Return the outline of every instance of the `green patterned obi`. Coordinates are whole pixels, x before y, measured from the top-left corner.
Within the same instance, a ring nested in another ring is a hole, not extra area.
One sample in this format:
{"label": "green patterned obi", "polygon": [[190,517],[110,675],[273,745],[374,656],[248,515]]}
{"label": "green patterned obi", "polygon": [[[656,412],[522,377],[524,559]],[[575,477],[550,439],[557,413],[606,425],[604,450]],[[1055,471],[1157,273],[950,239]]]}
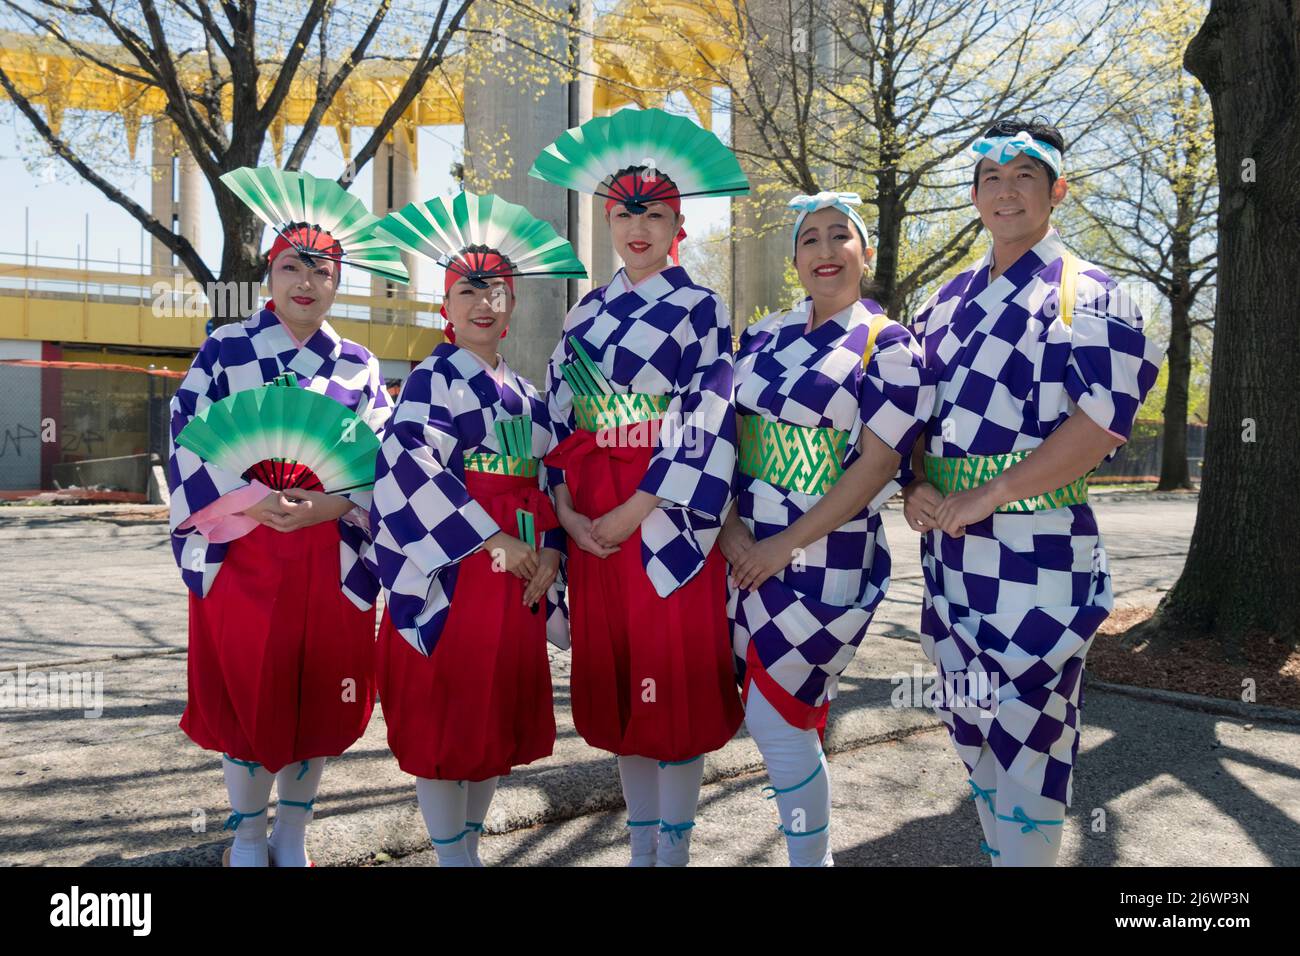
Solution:
{"label": "green patterned obi", "polygon": [[768,420],[758,415],[746,415],[741,417],[739,466],[742,473],[786,489],[810,495],[823,495],[830,489],[843,472],[842,460],[848,445],[849,432],[827,427],[798,426]]}
{"label": "green patterned obi", "polygon": [[670,404],[670,396],[638,393],[591,395],[573,394],[573,407],[576,425],[582,431],[597,432],[605,429],[631,425],[641,422],[657,420],[663,416]]}
{"label": "green patterned obi", "polygon": [[[958,491],[968,490],[985,484],[1029,455],[1030,451],[1020,451],[1000,455],[951,457],[925,456],[926,480],[946,496]],[[1087,503],[1087,482],[1091,472],[1064,486],[1038,496],[1009,503],[996,509],[996,513],[1024,513]]]}
{"label": "green patterned obi", "polygon": [[539,470],[539,459],[491,453],[464,454],[463,461],[465,470],[500,475],[528,477],[537,477]]}

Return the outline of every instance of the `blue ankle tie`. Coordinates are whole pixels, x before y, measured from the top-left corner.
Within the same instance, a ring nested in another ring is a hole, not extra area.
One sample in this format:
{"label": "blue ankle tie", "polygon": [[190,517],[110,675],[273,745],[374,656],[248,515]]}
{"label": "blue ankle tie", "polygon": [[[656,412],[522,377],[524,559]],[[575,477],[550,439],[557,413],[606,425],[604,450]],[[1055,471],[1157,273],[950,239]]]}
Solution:
{"label": "blue ankle tie", "polygon": [[305,811],[310,811],[313,809],[315,798],[311,800],[304,802],[281,799],[278,802],[277,806],[291,806],[301,808]]}
{"label": "blue ankle tie", "polygon": [[678,761],[659,761],[658,765],[661,770],[669,766],[677,766],[692,763],[704,756],[701,754],[694,758]]}
{"label": "blue ankle tie", "polygon": [[1000,851],[992,848],[988,845],[986,841],[982,840],[980,842],[980,850],[984,853],[990,855],[990,857],[996,857],[1000,856]]}
{"label": "blue ankle tie", "polygon": [[268,807],[264,807],[257,811],[248,813],[244,813],[232,810],[223,827],[224,830],[237,830],[244,819],[255,817],[265,813]]}
{"label": "blue ankle tie", "polygon": [[1021,824],[1021,834],[1027,834],[1034,831],[1039,832],[1050,845],[1050,839],[1046,833],[1039,829],[1040,826],[1053,825],[1062,825],[1064,821],[1036,820],[1030,819],[1020,806],[1015,806],[1012,816],[997,815],[997,819]]}
{"label": "blue ankle tie", "polygon": [[257,768],[261,766],[259,763],[237,759],[232,757],[227,754],[223,753],[223,758],[232,763],[245,767],[248,771],[250,777],[255,777]]}
{"label": "blue ankle tie", "polygon": [[454,837],[447,839],[441,839],[431,838],[431,842],[436,846],[448,845],[456,843],[462,840],[471,831],[468,827]]}
{"label": "blue ankle tie", "polygon": [[688,821],[683,823],[673,824],[660,822],[660,834],[665,833],[669,834],[670,842],[674,844],[688,831],[695,826],[695,821]]}
{"label": "blue ankle tie", "polygon": [[801,788],[809,783],[813,780],[822,772],[823,766],[819,756],[819,761],[817,766],[812,773],[799,783],[787,788],[778,788],[774,786],[767,786],[762,788],[762,792],[772,791],[766,795],[764,799],[773,799],[779,794],[791,792]]}
{"label": "blue ankle tie", "polygon": [[972,780],[967,780],[973,791],[968,798],[969,800],[984,799],[989,808],[990,812],[994,812],[994,803],[991,796],[997,792],[995,788],[991,789],[983,789]]}
{"label": "blue ankle tie", "polygon": [[802,831],[791,831],[787,829],[781,824],[777,824],[777,829],[783,833],[786,837],[803,837],[817,834],[827,830],[829,823],[812,830]]}

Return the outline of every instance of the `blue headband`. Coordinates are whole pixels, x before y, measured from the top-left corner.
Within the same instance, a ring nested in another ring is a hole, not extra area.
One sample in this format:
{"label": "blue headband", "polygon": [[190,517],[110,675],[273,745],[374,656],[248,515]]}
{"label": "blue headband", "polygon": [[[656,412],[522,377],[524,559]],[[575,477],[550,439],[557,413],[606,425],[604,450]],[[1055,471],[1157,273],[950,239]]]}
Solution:
{"label": "blue headband", "polygon": [[855,226],[861,237],[864,249],[869,247],[868,231],[860,215],[851,207],[861,205],[862,201],[858,193],[834,192],[824,191],[812,196],[801,193],[789,201],[788,207],[799,211],[792,233],[792,244],[797,252],[797,240],[800,227],[805,218],[812,212],[825,208],[834,208],[844,213]]}
{"label": "blue headband", "polygon": [[1061,174],[1063,159],[1062,154],[1051,144],[1035,139],[1026,131],[1022,130],[1013,136],[1001,136],[983,137],[975,141],[968,150],[977,162],[985,158],[1000,165],[1008,162],[1018,154],[1022,153],[1045,162],[1058,178]]}

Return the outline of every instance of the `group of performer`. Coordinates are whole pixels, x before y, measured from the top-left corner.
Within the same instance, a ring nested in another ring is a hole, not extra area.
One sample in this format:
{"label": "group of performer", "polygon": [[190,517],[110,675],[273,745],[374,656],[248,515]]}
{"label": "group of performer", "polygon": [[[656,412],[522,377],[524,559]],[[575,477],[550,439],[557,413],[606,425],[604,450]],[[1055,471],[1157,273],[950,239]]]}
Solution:
{"label": "group of performer", "polygon": [[[791,865],[831,865],[831,787],[822,738],[838,678],[853,658],[889,585],[891,562],[879,508],[901,490],[907,524],[922,536],[922,648],[944,679],[991,678],[992,700],[944,696],[938,710],[964,763],[993,866],[1055,863],[1078,749],[1083,660],[1113,601],[1101,540],[1087,500],[1087,475],[1124,442],[1161,362],[1133,305],[1102,270],[1069,254],[1049,217],[1066,196],[1061,133],[1046,124],[1000,120],[975,143],[972,200],[993,243],[983,261],[943,284],[908,326],[862,293],[875,251],[855,193],[795,197],[789,250],[805,299],[749,326],[734,349],[726,304],[677,263],[682,197],[743,193],[740,165],[713,135],[655,110],[626,110],[567,132],[538,158],[533,176],[602,197],[619,270],[569,311],[540,391],[497,353],[530,279],[585,275],[569,244],[519,206],[471,193],[410,205],[346,240],[315,222],[279,222],[268,258],[268,306],[243,322],[219,327],[204,344],[172,402],[171,533],[190,601],[189,700],[180,726],[199,746],[222,753],[234,835],[228,866],[309,866],[304,837],[327,757],[340,755],[364,733],[377,692],[395,759],[409,775],[440,866],[480,866],[477,843],[500,776],[551,754],[556,735],[547,641],[570,650],[573,725],[589,746],[617,755],[633,866],[687,864],[706,755],[724,746],[744,723],[763,755]],[[174,438],[210,404],[286,374],[354,410],[380,440],[373,487],[332,492],[274,488],[201,459]],[[445,266],[445,340],[407,377],[394,407],[373,354],[336,334],[326,320],[343,267],[380,242]],[[381,588],[386,603],[376,642],[375,604]],[[274,829],[267,835],[271,786],[277,789]]]}

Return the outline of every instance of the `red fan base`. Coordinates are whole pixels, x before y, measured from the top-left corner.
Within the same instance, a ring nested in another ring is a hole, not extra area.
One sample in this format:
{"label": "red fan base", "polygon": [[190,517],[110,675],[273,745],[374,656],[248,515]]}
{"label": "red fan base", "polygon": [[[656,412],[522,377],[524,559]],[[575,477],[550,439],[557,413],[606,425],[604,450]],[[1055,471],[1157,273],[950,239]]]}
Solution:
{"label": "red fan base", "polygon": [[281,459],[265,459],[248,468],[242,475],[246,480],[257,480],[273,490],[282,490],[288,488],[300,488],[310,491],[324,491],[323,485],[310,468],[293,460]]}

